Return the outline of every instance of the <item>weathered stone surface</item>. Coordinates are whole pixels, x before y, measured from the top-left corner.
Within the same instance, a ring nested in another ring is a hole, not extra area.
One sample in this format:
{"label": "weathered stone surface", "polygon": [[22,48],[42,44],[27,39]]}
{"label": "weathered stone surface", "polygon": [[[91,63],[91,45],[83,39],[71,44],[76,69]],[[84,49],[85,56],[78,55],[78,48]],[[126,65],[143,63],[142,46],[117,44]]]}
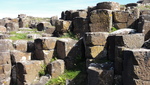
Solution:
{"label": "weathered stone surface", "polygon": [[150,1],[148,0],[142,0],[143,2],[142,1],[143,4],[150,3]]}
{"label": "weathered stone surface", "polygon": [[129,14],[130,12],[128,19],[127,25],[129,28],[133,28],[136,29],[138,25],[137,21],[138,23],[138,19],[140,14],[140,10],[137,8],[135,8],[131,10],[128,10]]}
{"label": "weathered stone surface", "polygon": [[48,34],[53,34],[55,30],[55,27],[50,27],[47,29],[45,29],[45,32]]}
{"label": "weathered stone surface", "polygon": [[73,18],[72,17],[72,13],[76,12],[76,10],[66,10],[64,13],[64,20],[72,20]]}
{"label": "weathered stone surface", "polygon": [[44,60],[43,46],[42,41],[41,39],[35,39],[34,42],[34,52],[33,50],[31,59],[34,60]]}
{"label": "weathered stone surface", "polygon": [[7,34],[0,34],[0,39],[5,39],[9,38],[9,35]]}
{"label": "weathered stone surface", "polygon": [[36,39],[42,36],[39,34],[27,34],[27,38],[30,39]]}
{"label": "weathered stone surface", "polygon": [[50,22],[52,26],[55,26],[56,21],[58,20],[58,16],[53,16],[50,18]]}
{"label": "weathered stone surface", "polygon": [[98,59],[105,58],[107,54],[107,51],[104,46],[88,46],[87,48],[86,46],[85,52],[85,56],[88,58],[97,58]]}
{"label": "weathered stone surface", "polygon": [[140,13],[140,15],[150,15],[150,10],[141,10]]}
{"label": "weathered stone surface", "polygon": [[54,49],[56,44],[56,42],[58,38],[54,37],[42,37],[38,39],[41,39],[42,43],[41,43],[43,47],[43,50],[47,50]]}
{"label": "weathered stone surface", "polygon": [[7,52],[0,52],[0,84],[3,85],[1,84],[8,85],[10,84],[11,67],[11,60],[9,51]]}
{"label": "weathered stone surface", "polygon": [[123,53],[123,59],[124,57],[123,64],[123,84],[128,85],[142,85],[139,83],[143,83],[142,82],[146,84],[144,85],[148,85],[150,83],[145,81],[149,81],[150,80],[149,63],[150,50],[146,49],[131,49],[129,50],[125,50]]}
{"label": "weathered stone surface", "polygon": [[27,60],[31,60],[31,53],[23,52],[15,50],[13,50],[10,52],[11,58],[11,62],[14,64],[18,62],[27,61]]}
{"label": "weathered stone surface", "polygon": [[5,26],[8,32],[9,31],[17,31],[19,28],[18,23],[12,22],[8,22],[10,23],[6,23]]}
{"label": "weathered stone surface", "polygon": [[111,14],[113,14],[113,18],[114,22],[119,23],[127,22],[128,21],[129,13],[124,11],[115,11]]}
{"label": "weathered stone surface", "polygon": [[134,29],[124,28],[125,29],[120,29],[116,31],[110,33],[109,36],[116,36],[121,35],[134,34],[136,31]]}
{"label": "weathered stone surface", "polygon": [[109,63],[108,62],[101,64],[95,63],[91,63],[89,67],[88,68],[87,73],[88,71],[88,84],[86,85],[112,85],[113,84],[113,80],[114,72],[112,68],[113,68],[112,65],[112,63]]}
{"label": "weathered stone surface", "polygon": [[67,32],[67,31],[69,28],[71,24],[71,21],[59,20],[57,20],[55,24],[56,30],[58,32],[62,33]]}
{"label": "weathered stone surface", "polygon": [[35,48],[34,45],[34,41],[28,41],[27,44],[27,52],[33,52]]}
{"label": "weathered stone surface", "polygon": [[4,19],[0,19],[0,24],[1,26],[5,26],[5,20]]}
{"label": "weathered stone surface", "polygon": [[25,84],[30,85],[39,77],[39,71],[43,68],[40,66],[44,64],[43,61],[34,61],[36,60],[33,61],[19,62],[16,64],[16,68],[17,76],[16,77],[17,81],[16,79],[17,83],[17,84],[22,85],[27,85]]}
{"label": "weathered stone surface", "polygon": [[146,41],[145,41],[142,47],[147,48],[145,49],[150,49],[150,39]]}
{"label": "weathered stone surface", "polygon": [[54,50],[43,50],[44,54],[44,62],[47,66],[49,64],[53,56],[54,52]]}
{"label": "weathered stone surface", "polygon": [[100,45],[105,46],[107,38],[109,34],[108,32],[86,32],[85,35],[85,43],[87,46]]}
{"label": "weathered stone surface", "polygon": [[68,56],[71,51],[76,51],[78,50],[73,50],[73,49],[75,46],[77,42],[77,40],[75,40],[68,38],[63,38],[65,39],[60,39],[57,41],[56,48],[57,57],[63,59]]}
{"label": "weathered stone surface", "polygon": [[42,37],[53,37],[53,34],[42,33]]}
{"label": "weathered stone surface", "polygon": [[37,30],[40,31],[50,28],[51,26],[50,22],[42,22],[37,25]]}
{"label": "weathered stone surface", "polygon": [[57,77],[63,73],[64,73],[64,71],[65,65],[63,60],[59,60],[59,59],[55,61],[54,61],[49,64],[48,63],[47,69],[48,67],[48,73],[53,77],[51,78],[56,78]]}
{"label": "weathered stone surface", "polygon": [[78,18],[74,18],[73,21],[73,33],[74,33],[80,37],[84,36],[84,33],[87,32],[88,32],[88,20],[85,18],[76,17]]}
{"label": "weathered stone surface", "polygon": [[8,39],[1,39],[0,42],[0,51],[6,51],[13,50],[14,49],[12,44],[12,40]]}
{"label": "weathered stone surface", "polygon": [[[120,46],[124,46],[128,48],[141,48],[144,42],[144,35],[140,33],[136,33],[138,34],[133,34],[118,36],[116,36],[116,40],[114,41],[116,41],[116,45]],[[137,41],[138,41],[138,42],[137,43]]]}
{"label": "weathered stone surface", "polygon": [[21,51],[26,52],[27,50],[27,42],[29,41],[25,40],[17,40],[13,42],[13,45],[15,49]]}
{"label": "weathered stone surface", "polygon": [[[138,32],[146,34],[145,35],[145,40],[148,40],[150,37],[150,28],[149,30],[150,26],[150,21],[143,20],[141,21],[140,21],[138,29]],[[149,15],[149,17],[150,17],[150,16]],[[149,20],[149,19],[148,18],[148,20]]]}
{"label": "weathered stone surface", "polygon": [[7,27],[1,26],[0,27],[0,32],[6,32],[7,31],[6,28]]}
{"label": "weathered stone surface", "polygon": [[96,8],[99,9],[103,9],[116,10],[120,10],[120,4],[116,2],[101,2],[97,4]]}
{"label": "weathered stone surface", "polygon": [[116,23],[115,22],[114,27],[118,29],[127,28],[127,23]]}
{"label": "weathered stone surface", "polygon": [[72,19],[76,18],[77,17],[86,18],[87,16],[87,11],[83,10],[79,10],[77,11],[72,13]]}
{"label": "weathered stone surface", "polygon": [[108,10],[104,10],[98,9],[100,10],[95,10],[90,13],[90,22],[91,22],[89,26],[90,26],[89,29],[90,32],[109,32],[111,30],[112,24],[112,11]]}

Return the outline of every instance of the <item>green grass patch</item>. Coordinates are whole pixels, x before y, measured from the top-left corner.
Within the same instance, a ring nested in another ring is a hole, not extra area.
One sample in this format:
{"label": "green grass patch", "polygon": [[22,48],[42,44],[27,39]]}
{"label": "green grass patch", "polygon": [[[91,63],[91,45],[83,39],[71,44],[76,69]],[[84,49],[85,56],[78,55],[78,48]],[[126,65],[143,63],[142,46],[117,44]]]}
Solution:
{"label": "green grass patch", "polygon": [[113,27],[111,28],[111,32],[113,32],[119,29],[116,29],[118,28]]}
{"label": "green grass patch", "polygon": [[68,32],[61,36],[60,38],[70,38],[75,40],[79,40],[76,35],[69,31]]}
{"label": "green grass patch", "polygon": [[71,80],[75,78],[80,72],[81,71],[79,71],[65,70],[64,74],[63,74],[56,78],[52,78],[46,85],[66,85],[66,79]]}
{"label": "green grass patch", "polygon": [[16,40],[27,39],[26,35],[27,37],[27,33],[13,33],[12,31],[11,35],[15,35],[8,38],[14,40]]}

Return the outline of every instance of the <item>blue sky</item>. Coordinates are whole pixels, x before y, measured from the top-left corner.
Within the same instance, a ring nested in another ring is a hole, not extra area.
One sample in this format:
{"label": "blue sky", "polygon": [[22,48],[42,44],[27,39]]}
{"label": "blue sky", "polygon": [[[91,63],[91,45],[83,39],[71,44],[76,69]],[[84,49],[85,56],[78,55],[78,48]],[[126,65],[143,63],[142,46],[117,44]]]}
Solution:
{"label": "blue sky", "polygon": [[[6,17],[10,17],[14,18],[18,16],[18,14],[26,14],[30,16],[41,17],[49,17],[54,16],[56,15],[60,17],[62,11],[68,10],[83,9],[87,8],[89,6],[95,6],[97,3],[105,1],[109,1],[107,0],[0,0],[0,18]],[[134,3],[138,1],[136,0],[109,0],[112,1],[117,2],[121,4]]]}

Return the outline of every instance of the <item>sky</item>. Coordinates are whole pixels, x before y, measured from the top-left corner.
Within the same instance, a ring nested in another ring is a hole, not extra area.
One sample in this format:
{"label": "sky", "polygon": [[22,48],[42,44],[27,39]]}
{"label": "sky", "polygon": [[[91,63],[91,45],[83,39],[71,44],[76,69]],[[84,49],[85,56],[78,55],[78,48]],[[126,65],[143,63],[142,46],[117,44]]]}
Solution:
{"label": "sky", "polygon": [[26,14],[27,16],[42,17],[49,17],[56,16],[60,17],[61,16],[61,12],[67,10],[85,9],[89,6],[96,6],[97,3],[106,1],[110,1],[117,2],[121,4],[134,3],[135,3],[139,0],[0,0],[0,18],[8,17],[15,18],[19,15],[17,14]]}

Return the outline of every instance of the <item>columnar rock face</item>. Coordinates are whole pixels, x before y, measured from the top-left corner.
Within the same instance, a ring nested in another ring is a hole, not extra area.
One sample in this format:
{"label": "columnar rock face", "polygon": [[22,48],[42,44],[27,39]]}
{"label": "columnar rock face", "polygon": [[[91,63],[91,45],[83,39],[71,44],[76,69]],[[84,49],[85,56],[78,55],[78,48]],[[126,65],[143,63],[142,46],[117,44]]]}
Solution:
{"label": "columnar rock face", "polygon": [[4,84],[5,85],[9,85],[10,83],[11,77],[10,79],[11,71],[11,62],[10,55],[9,51],[7,52],[0,52],[0,84],[3,85]]}
{"label": "columnar rock face", "polygon": [[34,61],[36,60],[32,61],[18,62],[16,65],[16,72],[17,72],[16,76],[13,77],[17,80],[14,80],[18,82],[16,83],[19,85],[27,85],[25,84],[31,85],[33,82],[34,84],[34,82],[37,78],[39,74],[39,72],[42,68],[41,65],[43,65],[43,61]]}
{"label": "columnar rock face", "polygon": [[85,37],[85,44],[89,46],[91,45],[95,45],[98,46],[96,45],[104,46],[106,43],[107,38],[109,34],[108,32],[86,32]]}
{"label": "columnar rock face", "polygon": [[49,74],[53,77],[51,78],[56,78],[57,77],[63,73],[64,73],[65,65],[63,60],[59,60],[58,58],[58,60],[51,62],[47,67]]}
{"label": "columnar rock face", "polygon": [[47,29],[49,29],[51,26],[50,22],[42,22],[37,25],[37,30],[40,31]]}
{"label": "columnar rock face", "polygon": [[44,62],[47,66],[49,64],[54,54],[54,50],[43,50],[44,54]]}
{"label": "columnar rock face", "polygon": [[140,15],[139,27],[138,28],[138,32],[146,34],[145,35],[145,40],[148,40],[150,37],[150,31],[149,27],[150,21],[150,16],[148,15],[142,15],[141,17]]}
{"label": "columnar rock face", "polygon": [[101,64],[95,63],[91,63],[89,67],[88,68],[87,73],[88,71],[88,84],[86,85],[112,85],[113,84],[113,80],[114,72],[112,68],[112,63],[105,63]]}
{"label": "columnar rock face", "polygon": [[88,20],[86,18],[82,18],[79,17],[75,18],[74,17],[73,24],[73,33],[74,33],[80,37],[83,37],[85,32],[88,32]]}
{"label": "columnar rock face", "polygon": [[26,61],[31,60],[31,53],[22,52],[17,50],[14,50],[10,52],[11,58],[11,62],[14,64],[18,62]]}
{"label": "columnar rock face", "polygon": [[77,11],[72,13],[72,19],[77,18],[75,17],[86,18],[87,16],[87,11],[83,10],[77,10]]}
{"label": "columnar rock face", "polygon": [[96,8],[99,9],[103,9],[116,10],[120,10],[120,4],[116,2],[100,2],[102,3],[98,3]]}
{"label": "columnar rock face", "polygon": [[114,61],[115,51],[115,46],[123,46],[129,48],[141,48],[144,42],[144,35],[139,33],[140,34],[131,34],[125,35],[111,36],[108,37],[108,42],[107,40],[108,44],[108,51],[109,49],[108,54],[108,58],[113,61]]}
{"label": "columnar rock face", "polygon": [[[57,57],[61,59],[63,59],[68,56],[70,51],[73,50],[73,49],[75,46],[77,42],[77,40],[75,40],[68,38],[64,38],[66,39],[60,39],[57,41],[56,48]],[[75,49],[74,51],[76,51]]]}
{"label": "columnar rock face", "polygon": [[127,22],[128,20],[129,13],[124,11],[115,11],[114,10],[113,15],[114,22],[119,23]]}
{"label": "columnar rock face", "polygon": [[109,34],[110,33],[104,32],[86,32],[85,37],[85,41],[84,39],[86,47],[85,50],[86,48],[85,52],[85,56],[88,58],[102,58],[106,57],[107,53],[107,51],[105,47],[106,41]]}
{"label": "columnar rock face", "polygon": [[71,21],[59,20],[57,20],[55,24],[56,30],[56,31],[58,34],[62,34],[67,32],[71,24]]}
{"label": "columnar rock face", "polygon": [[91,26],[89,28],[90,32],[109,32],[111,30],[112,24],[112,11],[110,10],[106,10],[98,9],[100,10],[95,10],[90,13],[90,22],[92,22],[88,25]]}
{"label": "columnar rock face", "polygon": [[150,49],[150,39],[146,41],[145,41],[143,45],[144,48],[149,49]]}
{"label": "columnar rock face", "polygon": [[13,45],[15,49],[20,51],[27,52],[27,42],[29,41],[25,40],[17,40],[13,42]]}
{"label": "columnar rock face", "polygon": [[144,49],[132,49],[130,50],[125,50],[123,53],[123,59],[124,57],[123,64],[123,84],[126,85],[141,85],[141,84],[145,85],[149,85],[150,84],[149,80],[150,80],[149,74],[150,76],[149,71],[149,62],[150,50]]}

